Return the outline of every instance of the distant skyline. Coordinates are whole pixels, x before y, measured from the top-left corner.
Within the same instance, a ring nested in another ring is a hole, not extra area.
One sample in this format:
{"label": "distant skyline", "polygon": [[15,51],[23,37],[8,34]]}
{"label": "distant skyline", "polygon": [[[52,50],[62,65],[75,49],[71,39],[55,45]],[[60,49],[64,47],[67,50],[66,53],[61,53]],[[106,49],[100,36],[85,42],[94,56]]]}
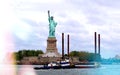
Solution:
{"label": "distant skyline", "polygon": [[[47,41],[49,31],[48,30],[49,28],[48,23],[49,25],[47,12],[49,9],[52,16],[53,14],[55,20],[58,24],[56,28],[56,34],[58,51],[61,53],[61,39],[63,31],[65,34],[65,43],[67,43],[67,34],[71,35],[70,36],[70,51],[74,50],[81,51],[85,51],[94,52],[94,32],[97,32],[97,34],[101,34],[101,53],[102,57],[107,58],[113,57],[116,55],[120,55],[120,45],[119,47],[120,41],[119,36],[120,30],[120,0],[69,0],[3,0],[5,1],[0,1],[0,11],[1,9],[0,16],[0,26],[1,24],[0,31],[1,29],[0,36],[1,37],[0,41],[2,41],[0,44],[3,44],[4,41],[6,45],[13,48],[16,51],[23,49],[40,49],[44,51],[45,53],[47,44],[46,39]],[[3,41],[3,38],[4,39],[3,35],[8,40]],[[67,49],[65,44],[65,50]],[[3,34],[5,33],[6,35]]]}

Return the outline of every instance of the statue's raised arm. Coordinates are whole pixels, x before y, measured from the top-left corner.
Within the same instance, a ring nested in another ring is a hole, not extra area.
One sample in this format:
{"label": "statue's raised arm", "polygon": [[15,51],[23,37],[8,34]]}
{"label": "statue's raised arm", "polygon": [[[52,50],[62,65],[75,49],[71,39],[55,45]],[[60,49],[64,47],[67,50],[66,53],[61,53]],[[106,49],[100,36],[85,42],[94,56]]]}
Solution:
{"label": "statue's raised arm", "polygon": [[48,9],[48,18],[50,18],[50,11]]}

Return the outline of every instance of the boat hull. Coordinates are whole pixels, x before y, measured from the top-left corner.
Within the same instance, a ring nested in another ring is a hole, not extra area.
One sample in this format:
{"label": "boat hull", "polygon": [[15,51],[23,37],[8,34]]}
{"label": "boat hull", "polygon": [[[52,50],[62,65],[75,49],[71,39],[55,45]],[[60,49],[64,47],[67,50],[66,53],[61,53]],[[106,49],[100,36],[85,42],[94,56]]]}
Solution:
{"label": "boat hull", "polygon": [[71,65],[67,63],[63,64],[62,64],[58,66],[59,65],[55,66],[47,66],[39,67],[35,67],[33,68],[37,70],[40,69],[66,69],[79,68],[77,69],[84,68],[96,68],[100,67],[100,64],[98,63],[80,63],[73,65]]}

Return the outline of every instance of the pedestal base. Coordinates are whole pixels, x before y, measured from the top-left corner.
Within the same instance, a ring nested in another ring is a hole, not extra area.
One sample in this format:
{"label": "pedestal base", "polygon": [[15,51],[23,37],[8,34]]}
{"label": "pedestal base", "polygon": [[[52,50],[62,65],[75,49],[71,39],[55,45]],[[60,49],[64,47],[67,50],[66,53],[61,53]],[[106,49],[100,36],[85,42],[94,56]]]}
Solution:
{"label": "pedestal base", "polygon": [[47,41],[47,45],[46,52],[43,56],[44,57],[62,57],[58,52],[57,48],[56,45],[57,47],[56,43],[57,41],[55,37],[48,37]]}

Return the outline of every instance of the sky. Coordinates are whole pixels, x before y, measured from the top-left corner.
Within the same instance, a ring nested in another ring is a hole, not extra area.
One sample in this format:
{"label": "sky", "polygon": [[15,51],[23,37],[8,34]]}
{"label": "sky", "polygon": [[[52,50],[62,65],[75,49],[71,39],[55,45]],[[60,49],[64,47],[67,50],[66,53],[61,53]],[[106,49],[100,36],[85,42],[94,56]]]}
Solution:
{"label": "sky", "polygon": [[[94,32],[96,32],[101,35],[101,56],[104,58],[108,58],[113,57],[116,55],[120,55],[120,47],[119,45],[120,41],[119,37],[120,37],[119,33],[120,33],[120,5],[120,0],[69,0],[3,0],[5,1],[0,1],[0,34],[1,40],[2,42],[0,44],[7,44],[8,47],[13,47],[11,48],[15,50],[13,51],[18,51],[24,49],[38,49],[42,50],[46,53],[47,40],[49,33],[49,27],[48,16],[47,11],[50,10],[50,15],[55,17],[54,18],[54,19],[57,23],[56,31],[55,36],[56,34],[58,52],[62,53],[61,52],[61,36],[63,32],[65,36],[65,50],[67,50],[66,46],[67,40],[67,36],[69,33],[70,37],[70,51],[76,50],[77,51],[83,51],[94,52]],[[5,38],[7,39],[5,41],[4,37]]]}

